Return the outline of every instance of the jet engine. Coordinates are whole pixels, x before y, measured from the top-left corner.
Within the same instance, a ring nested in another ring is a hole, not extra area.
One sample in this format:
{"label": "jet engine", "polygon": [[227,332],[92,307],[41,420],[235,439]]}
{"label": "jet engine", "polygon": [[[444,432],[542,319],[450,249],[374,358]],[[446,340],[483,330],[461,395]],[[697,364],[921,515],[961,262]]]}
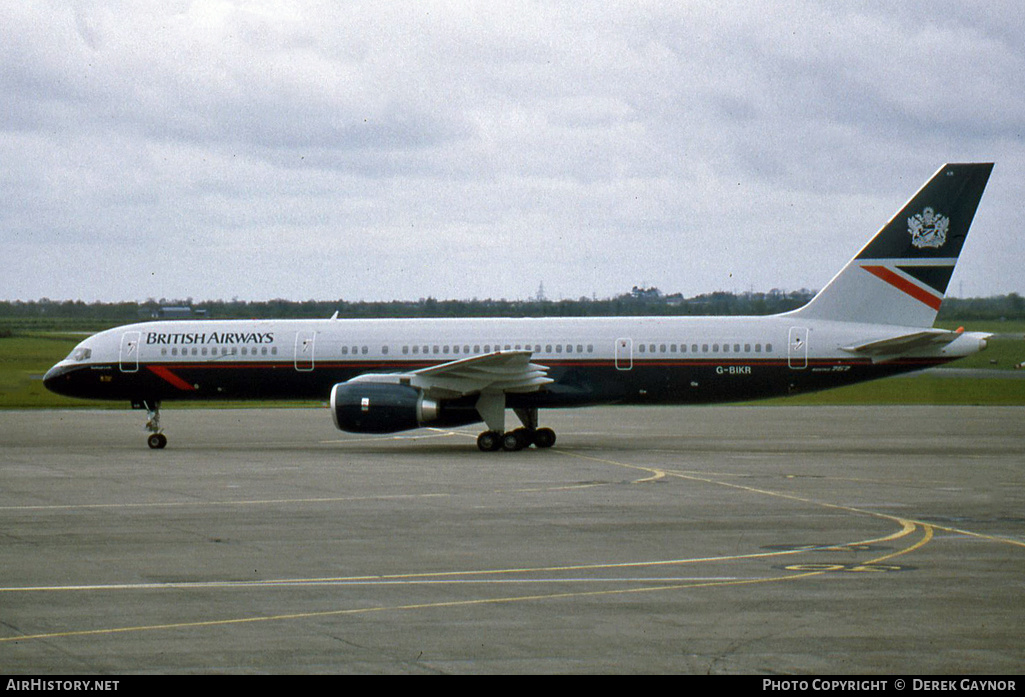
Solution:
{"label": "jet engine", "polygon": [[481,417],[473,406],[448,406],[426,397],[422,391],[409,385],[371,382],[347,382],[337,384],[332,388],[330,401],[334,423],[340,430],[359,433],[390,433],[407,430],[429,425],[444,426],[459,426],[480,421]]}

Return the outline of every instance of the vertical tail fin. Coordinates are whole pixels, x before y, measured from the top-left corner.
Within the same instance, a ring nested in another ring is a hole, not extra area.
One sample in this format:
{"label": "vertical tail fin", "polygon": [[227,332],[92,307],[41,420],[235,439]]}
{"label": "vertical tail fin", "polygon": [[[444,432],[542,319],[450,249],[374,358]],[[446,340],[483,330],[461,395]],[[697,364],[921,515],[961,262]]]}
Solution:
{"label": "vertical tail fin", "polygon": [[931,327],[942,302],[951,276],[992,169],[993,163],[945,164],[841,271],[808,304],[793,313],[802,317],[890,325]]}

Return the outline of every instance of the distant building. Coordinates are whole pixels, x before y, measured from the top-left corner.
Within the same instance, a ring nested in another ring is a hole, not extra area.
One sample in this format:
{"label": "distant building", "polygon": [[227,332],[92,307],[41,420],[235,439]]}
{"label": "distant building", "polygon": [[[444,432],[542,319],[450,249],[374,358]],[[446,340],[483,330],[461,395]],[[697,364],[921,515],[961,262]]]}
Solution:
{"label": "distant building", "polygon": [[662,295],[661,291],[656,287],[643,288],[643,287],[634,286],[632,289],[631,294],[634,299],[643,300],[656,300],[661,299]]}

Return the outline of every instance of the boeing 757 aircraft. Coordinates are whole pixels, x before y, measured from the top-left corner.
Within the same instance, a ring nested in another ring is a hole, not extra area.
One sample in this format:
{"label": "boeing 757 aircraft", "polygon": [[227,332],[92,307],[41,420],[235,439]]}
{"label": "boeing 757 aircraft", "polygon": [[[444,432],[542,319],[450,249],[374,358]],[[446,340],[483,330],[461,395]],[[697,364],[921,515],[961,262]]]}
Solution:
{"label": "boeing 757 aircraft", "polygon": [[[148,411],[149,447],[162,449],[168,442],[159,425],[159,404],[171,400],[329,399],[334,422],[341,430],[363,433],[391,433],[425,426],[454,427],[483,421],[486,427],[476,441],[483,451],[552,447],[556,433],[538,425],[540,409],[618,404],[692,404],[746,400],[825,389],[935,366],[985,349],[988,335],[932,327],[992,168],[992,163],[945,164],[834,278],[806,306],[783,314],[755,317],[680,317],[416,319],[327,320],[188,320],[139,323],[104,331],[85,340],[45,375],[44,385],[60,395],[128,401]],[[506,432],[505,413],[510,407],[523,426]]]}

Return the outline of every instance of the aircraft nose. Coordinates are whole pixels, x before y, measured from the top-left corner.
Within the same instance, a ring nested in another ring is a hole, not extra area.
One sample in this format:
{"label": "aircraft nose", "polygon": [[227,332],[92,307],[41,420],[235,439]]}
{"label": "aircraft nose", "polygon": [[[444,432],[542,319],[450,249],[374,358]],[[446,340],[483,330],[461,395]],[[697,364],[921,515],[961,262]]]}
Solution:
{"label": "aircraft nose", "polygon": [[49,369],[43,377],[43,384],[46,389],[57,394],[62,394],[66,395],[68,386],[70,369],[68,366],[57,364]]}

